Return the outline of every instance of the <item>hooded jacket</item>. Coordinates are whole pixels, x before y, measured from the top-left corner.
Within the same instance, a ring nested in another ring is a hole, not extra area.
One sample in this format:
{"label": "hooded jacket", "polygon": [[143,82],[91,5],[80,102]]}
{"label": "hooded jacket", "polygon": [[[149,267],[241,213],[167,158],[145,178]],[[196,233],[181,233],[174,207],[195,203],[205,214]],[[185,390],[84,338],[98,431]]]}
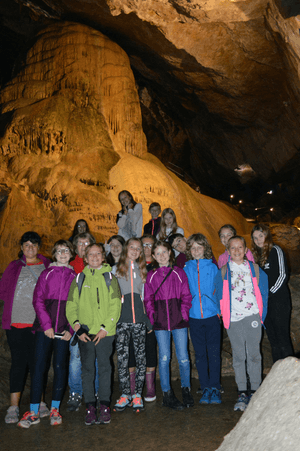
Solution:
{"label": "hooded jacket", "polygon": [[70,287],[72,282],[76,276],[76,274],[73,268],[65,266],[57,266],[57,264],[53,263],[41,273],[35,288],[33,298],[33,306],[36,312],[36,319],[33,325],[33,330],[38,331],[45,331],[53,327],[55,333],[61,333],[67,330],[71,330],[66,315],[66,304]]}
{"label": "hooded jacket", "polygon": [[212,259],[200,259],[198,260],[188,260],[185,266],[184,270],[188,278],[189,286],[192,297],[192,306],[188,315],[192,318],[199,319],[209,318],[220,313],[219,304],[214,296],[214,280],[218,270],[217,266],[212,261]]}
{"label": "hooded jacket", "polygon": [[66,316],[72,328],[77,321],[82,325],[86,325],[89,329],[89,334],[97,334],[101,328],[106,329],[108,337],[116,334],[116,324],[120,316],[121,306],[121,296],[119,286],[116,278],[111,273],[111,284],[109,288],[107,287],[104,276],[104,272],[110,272],[111,268],[108,264],[104,264],[100,269],[91,270],[88,266],[84,268],[83,272],[85,277],[81,290],[80,297],[76,280],[79,276],[73,280],[69,293],[66,309]]}
{"label": "hooded jacket", "polygon": [[[184,270],[175,266],[173,270],[169,267],[163,267],[153,270],[148,273],[145,288],[144,302],[146,311],[154,330],[171,330],[189,327],[188,318],[189,320],[189,312],[192,302],[192,297],[189,288],[188,280]],[[171,270],[172,272],[167,279],[163,282],[164,278]],[[158,288],[157,294],[155,293]]]}
{"label": "hooded jacket", "polygon": [[[4,306],[2,318],[2,329],[11,329],[11,319],[12,309],[15,291],[22,268],[22,267],[26,266],[26,258],[24,254],[21,259],[15,260],[10,263],[4,272],[1,279],[0,284],[0,299],[4,302]],[[51,262],[49,259],[40,254],[36,255],[43,263],[47,269]]]}

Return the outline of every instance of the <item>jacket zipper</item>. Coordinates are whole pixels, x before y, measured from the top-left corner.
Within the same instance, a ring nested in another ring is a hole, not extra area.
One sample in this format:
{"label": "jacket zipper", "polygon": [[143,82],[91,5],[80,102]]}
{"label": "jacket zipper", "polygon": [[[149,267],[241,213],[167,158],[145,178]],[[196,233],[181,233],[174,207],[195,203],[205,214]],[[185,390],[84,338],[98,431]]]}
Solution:
{"label": "jacket zipper", "polygon": [[200,286],[200,277],[199,264],[199,260],[197,260],[197,264],[198,278],[198,286],[199,296],[200,308],[201,314],[201,318],[203,318],[203,311],[201,295]]}
{"label": "jacket zipper", "polygon": [[[170,331],[171,330],[170,323],[169,306],[168,308],[168,299],[166,299],[166,307],[167,313],[168,327],[168,331]],[[164,269],[163,272],[163,277],[165,276],[164,273]]]}
{"label": "jacket zipper", "polygon": [[133,323],[137,322],[135,320],[134,300],[133,282],[133,273],[134,263],[132,260],[130,264],[131,272],[130,270],[131,284],[131,305],[132,309]]}
{"label": "jacket zipper", "polygon": [[[57,330],[58,321],[58,317],[60,309],[61,298],[61,294],[62,284],[63,274],[61,275],[60,288],[58,304],[56,319],[55,330],[55,332],[59,332]],[[62,273],[63,273],[65,269],[64,267]]]}

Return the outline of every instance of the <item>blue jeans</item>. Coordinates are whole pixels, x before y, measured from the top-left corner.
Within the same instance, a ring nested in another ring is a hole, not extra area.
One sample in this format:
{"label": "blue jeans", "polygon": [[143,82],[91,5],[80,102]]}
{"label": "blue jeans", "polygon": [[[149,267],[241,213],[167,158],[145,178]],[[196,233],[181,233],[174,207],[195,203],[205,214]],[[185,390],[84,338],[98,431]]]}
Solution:
{"label": "blue jeans", "polygon": [[171,347],[171,333],[175,342],[176,355],[178,360],[182,387],[190,387],[190,363],[188,351],[188,328],[183,328],[181,329],[176,329],[172,331],[160,330],[156,330],[155,333],[159,349],[159,370],[161,387],[163,392],[166,392],[170,390],[170,369]]}
{"label": "blue jeans", "polygon": [[[70,393],[74,393],[79,394],[81,397],[83,393],[82,382],[82,367],[81,363],[79,347],[78,342],[75,346],[71,346],[72,341],[74,336],[73,336],[70,342],[70,347],[69,345],[70,350],[69,373],[68,382]],[[97,358],[96,363],[95,368],[96,366],[95,387],[95,392],[96,394],[99,384],[98,375],[98,371]]]}

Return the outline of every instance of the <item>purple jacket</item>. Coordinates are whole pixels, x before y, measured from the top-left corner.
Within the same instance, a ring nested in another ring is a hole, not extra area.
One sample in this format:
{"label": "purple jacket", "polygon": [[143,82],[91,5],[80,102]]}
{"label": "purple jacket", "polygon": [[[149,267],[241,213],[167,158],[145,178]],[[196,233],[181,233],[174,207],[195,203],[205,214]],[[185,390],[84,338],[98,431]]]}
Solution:
{"label": "purple jacket", "polygon": [[66,317],[66,304],[70,287],[73,280],[76,276],[76,274],[74,270],[64,266],[50,266],[41,273],[35,288],[33,298],[33,306],[37,314],[33,327],[33,331],[45,331],[53,327],[54,332],[62,333],[65,330],[72,331]]}
{"label": "purple jacket", "polygon": [[[154,330],[171,330],[189,327],[189,313],[192,303],[192,297],[189,288],[188,279],[183,269],[179,268],[175,266],[171,274],[159,288],[164,278],[171,268],[167,267],[162,267],[153,270],[148,273],[144,291],[144,303],[146,311]],[[158,293],[154,294],[159,287]]]}
{"label": "purple jacket", "polygon": [[[0,299],[4,302],[4,306],[2,318],[2,329],[11,329],[11,317],[14,295],[21,269],[25,266],[26,258],[23,254],[22,259],[15,260],[10,263],[4,272],[0,282]],[[50,263],[51,263],[49,259],[38,253],[38,258],[43,261],[46,268],[48,267]]]}

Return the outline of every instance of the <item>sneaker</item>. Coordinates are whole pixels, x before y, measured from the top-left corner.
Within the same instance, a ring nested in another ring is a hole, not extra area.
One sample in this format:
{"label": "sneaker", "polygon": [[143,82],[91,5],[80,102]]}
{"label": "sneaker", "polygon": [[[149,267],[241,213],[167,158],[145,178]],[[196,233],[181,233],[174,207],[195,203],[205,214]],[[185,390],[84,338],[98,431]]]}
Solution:
{"label": "sneaker", "polygon": [[50,412],[45,402],[41,402],[40,404],[39,413],[40,418],[42,418],[46,417],[50,415]]}
{"label": "sneaker", "polygon": [[188,387],[182,387],[182,397],[183,401],[182,402],[185,407],[190,407],[194,406],[194,401],[191,393],[191,389]]}
{"label": "sneaker", "polygon": [[211,389],[207,388],[205,388],[203,392],[203,395],[199,402],[201,404],[210,404],[211,402]]}
{"label": "sneaker", "polygon": [[73,393],[75,392],[69,394],[69,398],[67,404],[67,411],[78,411],[81,405],[82,397],[82,396],[77,393]]}
{"label": "sneaker", "polygon": [[211,393],[210,403],[213,404],[221,404],[222,400],[221,399],[221,394],[220,390],[216,388],[212,388]]}
{"label": "sneaker", "polygon": [[100,404],[99,407],[98,421],[96,422],[99,424],[109,424],[111,421],[111,415],[110,408],[102,404]]}
{"label": "sneaker", "polygon": [[19,420],[19,407],[17,406],[10,406],[7,411],[7,413],[5,417],[5,422],[6,424],[10,424],[17,423]]}
{"label": "sneaker", "polygon": [[97,423],[97,420],[96,409],[93,405],[89,404],[87,409],[86,410],[85,424],[88,425],[92,425]]}
{"label": "sneaker", "polygon": [[118,411],[122,411],[125,410],[126,407],[131,407],[131,397],[127,395],[122,394],[120,398],[117,401],[114,407],[114,410]]}
{"label": "sneaker", "polygon": [[247,407],[249,400],[249,399],[246,393],[243,392],[239,394],[238,399],[235,405],[234,406],[234,411],[245,411]]}
{"label": "sneaker", "polygon": [[39,415],[32,411],[29,411],[25,413],[20,421],[19,420],[18,426],[24,428],[29,428],[31,425],[40,423],[40,420]]}
{"label": "sneaker", "polygon": [[51,426],[58,425],[62,423],[62,417],[59,412],[58,409],[53,407],[50,411],[50,424]]}
{"label": "sneaker", "polygon": [[134,394],[132,398],[132,402],[133,412],[139,412],[143,410],[144,410],[143,400],[142,399],[141,395],[137,394]]}

